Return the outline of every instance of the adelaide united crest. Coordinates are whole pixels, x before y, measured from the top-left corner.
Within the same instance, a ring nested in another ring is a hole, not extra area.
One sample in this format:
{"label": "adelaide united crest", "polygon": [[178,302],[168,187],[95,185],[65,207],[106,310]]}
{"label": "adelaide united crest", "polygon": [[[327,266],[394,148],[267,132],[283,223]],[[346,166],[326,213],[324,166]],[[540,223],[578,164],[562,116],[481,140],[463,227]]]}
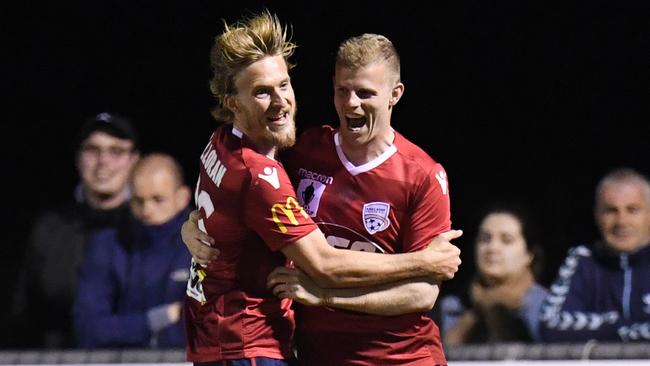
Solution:
{"label": "adelaide united crest", "polygon": [[388,216],[390,211],[390,204],[383,202],[372,202],[364,204],[362,213],[364,226],[371,235],[384,230],[390,226],[390,220]]}

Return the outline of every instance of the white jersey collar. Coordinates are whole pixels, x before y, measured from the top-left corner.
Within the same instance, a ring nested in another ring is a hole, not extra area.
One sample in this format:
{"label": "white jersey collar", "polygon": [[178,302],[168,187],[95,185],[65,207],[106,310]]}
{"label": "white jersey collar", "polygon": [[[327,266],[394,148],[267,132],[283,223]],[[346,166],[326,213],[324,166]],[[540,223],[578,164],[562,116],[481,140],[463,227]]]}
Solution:
{"label": "white jersey collar", "polygon": [[355,176],[361,173],[363,173],[371,170],[378,166],[390,158],[394,154],[397,152],[397,148],[394,143],[380,155],[374,159],[366,163],[359,166],[355,166],[352,162],[349,161],[342,150],[340,141],[339,132],[336,132],[334,136],[335,147],[338,156],[341,162],[351,175]]}
{"label": "white jersey collar", "polygon": [[[233,124],[232,131],[231,129],[232,134],[241,139],[243,138],[244,133],[236,127]],[[273,156],[269,156],[264,154],[260,154],[271,160],[276,161],[277,161]]]}

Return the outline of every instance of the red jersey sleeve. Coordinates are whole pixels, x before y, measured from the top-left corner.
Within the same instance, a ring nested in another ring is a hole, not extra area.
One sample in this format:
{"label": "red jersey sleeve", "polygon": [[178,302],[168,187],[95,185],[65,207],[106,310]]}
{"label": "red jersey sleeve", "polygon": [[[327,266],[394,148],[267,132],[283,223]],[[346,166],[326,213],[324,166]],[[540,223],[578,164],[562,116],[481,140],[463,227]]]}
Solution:
{"label": "red jersey sleeve", "polygon": [[296,195],[287,174],[280,164],[261,165],[251,168],[251,179],[250,186],[246,194],[245,207],[245,222],[258,233],[272,250],[276,251],[317,229],[316,225],[298,202]]}
{"label": "red jersey sleeve", "polygon": [[414,195],[412,202],[412,209],[407,219],[403,226],[403,234],[404,252],[408,252],[420,250],[426,247],[433,237],[443,232],[447,231],[451,228],[450,205],[449,190],[446,172],[440,164],[436,163],[424,178]]}

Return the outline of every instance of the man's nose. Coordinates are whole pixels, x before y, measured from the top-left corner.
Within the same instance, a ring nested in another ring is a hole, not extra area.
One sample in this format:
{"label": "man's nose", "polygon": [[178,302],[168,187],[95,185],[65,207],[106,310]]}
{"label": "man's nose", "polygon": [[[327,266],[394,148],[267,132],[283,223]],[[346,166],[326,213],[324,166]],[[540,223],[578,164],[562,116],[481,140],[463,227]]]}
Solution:
{"label": "man's nose", "polygon": [[273,106],[275,106],[284,107],[287,103],[287,99],[285,95],[281,92],[280,91],[276,91],[272,93],[271,98],[271,102]]}
{"label": "man's nose", "polygon": [[350,92],[345,100],[346,105],[351,108],[355,108],[359,106],[360,104],[360,100],[358,96],[354,92]]}

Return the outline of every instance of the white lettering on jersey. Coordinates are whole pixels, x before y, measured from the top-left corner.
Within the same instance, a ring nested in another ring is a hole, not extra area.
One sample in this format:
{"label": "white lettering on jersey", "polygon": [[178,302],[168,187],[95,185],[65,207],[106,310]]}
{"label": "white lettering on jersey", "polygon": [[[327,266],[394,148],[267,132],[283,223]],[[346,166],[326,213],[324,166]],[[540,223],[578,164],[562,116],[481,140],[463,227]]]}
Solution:
{"label": "white lettering on jersey", "polygon": [[319,227],[325,234],[327,242],[331,246],[338,249],[342,249],[380,253],[386,253],[386,250],[380,245],[374,242],[362,233],[356,231],[346,226],[333,223],[317,222]]}
{"label": "white lettering on jersey", "polygon": [[447,177],[445,171],[441,171],[437,173],[436,172],[435,176],[439,183],[441,187],[443,195],[447,195],[448,186]]}
{"label": "white lettering on jersey", "polygon": [[299,177],[308,179],[319,182],[323,184],[332,184],[333,182],[333,177],[322,174],[315,172],[302,168],[301,167],[298,171],[298,175]]}
{"label": "white lettering on jersey", "polygon": [[277,190],[280,186],[277,170],[275,167],[265,167],[263,171],[263,174],[258,174],[258,177],[268,182],[273,188]]}
{"label": "white lettering on jersey", "polygon": [[216,152],[211,143],[209,143],[202,154],[200,158],[206,172],[217,187],[219,187],[224,176],[227,170],[225,166],[221,162],[218,158]]}
{"label": "white lettering on jersey", "polygon": [[[205,269],[208,265],[203,265],[195,262],[192,257],[186,289],[186,294],[190,297],[200,302],[201,305],[205,304],[206,300],[205,294],[203,289],[202,282],[206,276],[206,272]],[[205,219],[209,218],[215,210],[214,205],[210,196],[206,191],[200,189],[201,181],[201,177],[198,178],[195,194],[195,201],[197,204],[199,210],[203,210],[205,215]],[[198,220],[198,226],[200,230],[207,234],[203,217]],[[202,242],[209,246],[211,245],[206,242]]]}
{"label": "white lettering on jersey", "polygon": [[370,252],[379,253],[386,253],[381,247],[376,244],[372,242],[360,241],[353,241],[349,239],[336,236],[330,235],[326,237],[328,244],[333,247],[339,249],[346,249],[350,250]]}

